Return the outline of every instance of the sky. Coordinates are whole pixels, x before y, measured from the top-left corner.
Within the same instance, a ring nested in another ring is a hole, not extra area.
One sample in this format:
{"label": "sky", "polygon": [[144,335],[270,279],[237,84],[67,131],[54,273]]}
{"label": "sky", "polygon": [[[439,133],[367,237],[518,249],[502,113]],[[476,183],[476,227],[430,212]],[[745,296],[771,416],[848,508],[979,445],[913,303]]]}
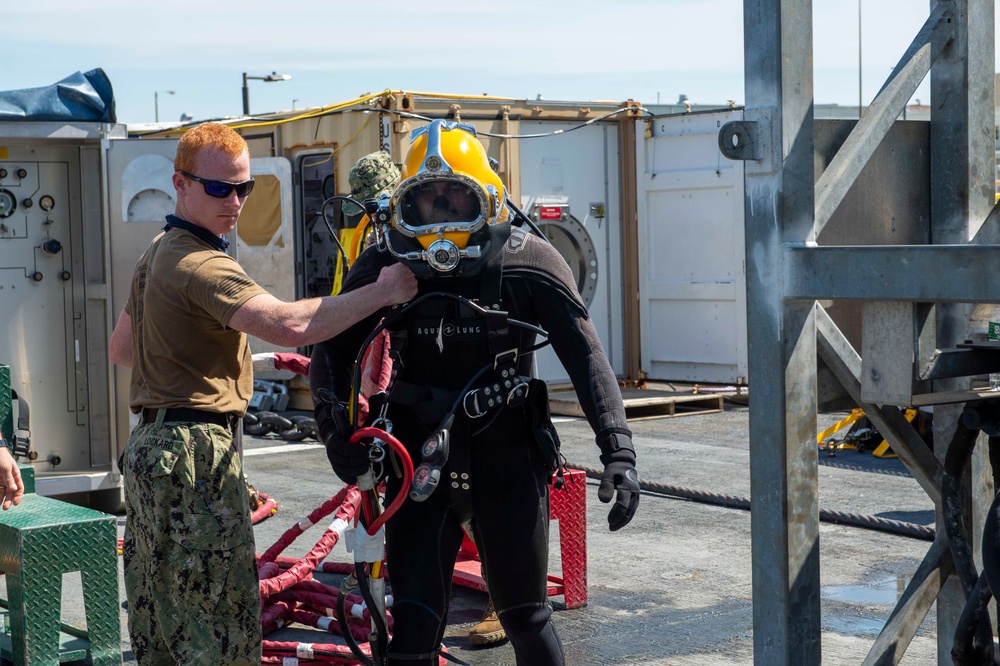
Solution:
{"label": "sky", "polygon": [[[184,113],[198,120],[241,115],[243,75],[289,74],[288,82],[248,81],[251,113],[328,105],[385,89],[570,101],[635,99],[645,104],[675,104],[682,95],[695,104],[744,103],[742,0],[506,0],[422,3],[393,0],[174,0],[170,3],[133,0],[34,0],[4,6],[4,50],[0,57],[1,91],[48,86],[75,72],[102,67],[112,82],[119,122],[177,121]],[[930,0],[814,0],[814,102],[857,106],[860,98],[869,103],[926,19]],[[911,101],[929,102],[929,84],[925,79]]]}

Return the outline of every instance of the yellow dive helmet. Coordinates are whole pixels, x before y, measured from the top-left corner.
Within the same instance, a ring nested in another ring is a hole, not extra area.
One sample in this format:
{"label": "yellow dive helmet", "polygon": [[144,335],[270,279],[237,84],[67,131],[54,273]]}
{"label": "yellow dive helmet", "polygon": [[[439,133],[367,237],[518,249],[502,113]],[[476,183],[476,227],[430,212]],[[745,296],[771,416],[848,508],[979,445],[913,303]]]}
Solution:
{"label": "yellow dive helmet", "polygon": [[492,168],[485,149],[478,139],[475,126],[439,120],[413,131],[411,144],[403,163],[400,183],[392,195],[389,203],[391,225],[398,236],[392,233],[388,247],[394,255],[411,263],[424,262],[440,274],[471,275],[505,242],[509,227],[500,233],[490,227],[507,222],[509,218],[504,185]]}

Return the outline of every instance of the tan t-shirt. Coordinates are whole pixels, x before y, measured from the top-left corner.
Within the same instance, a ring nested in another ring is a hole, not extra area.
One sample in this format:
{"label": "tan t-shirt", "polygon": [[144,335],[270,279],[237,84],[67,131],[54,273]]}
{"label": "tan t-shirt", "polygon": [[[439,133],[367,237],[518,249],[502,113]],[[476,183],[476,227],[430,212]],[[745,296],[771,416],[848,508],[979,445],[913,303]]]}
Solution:
{"label": "tan t-shirt", "polygon": [[227,326],[232,315],[250,298],[268,292],[253,281],[233,258],[212,248],[205,242],[183,229],[173,228],[156,237],[139,260],[133,276],[130,296],[124,308],[131,318],[133,363],[131,376],[130,409],[137,413],[143,408],[189,407],[213,412],[245,414],[253,391],[252,359],[246,335]]}

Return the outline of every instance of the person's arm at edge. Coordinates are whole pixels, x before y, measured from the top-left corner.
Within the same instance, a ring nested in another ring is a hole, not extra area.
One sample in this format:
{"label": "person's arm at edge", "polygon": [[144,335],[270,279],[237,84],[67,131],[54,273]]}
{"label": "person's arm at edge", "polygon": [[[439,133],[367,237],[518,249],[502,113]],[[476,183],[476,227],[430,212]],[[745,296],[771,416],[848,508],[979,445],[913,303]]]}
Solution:
{"label": "person's arm at edge", "polygon": [[24,486],[17,463],[6,446],[0,446],[0,483],[3,487],[0,496],[2,503],[2,509],[6,511],[12,506],[20,503],[24,493]]}
{"label": "person's arm at edge", "polygon": [[124,309],[120,315],[112,333],[109,344],[109,358],[113,364],[124,367],[131,368],[133,360],[132,357],[132,330],[130,317]]}
{"label": "person's arm at edge", "polygon": [[276,345],[287,347],[297,347],[315,344],[333,337],[380,309],[410,300],[417,292],[417,281],[412,272],[402,264],[396,264],[382,269],[376,282],[336,296],[306,299],[293,302],[284,302],[268,294],[260,294],[246,301],[230,318],[228,326]]}

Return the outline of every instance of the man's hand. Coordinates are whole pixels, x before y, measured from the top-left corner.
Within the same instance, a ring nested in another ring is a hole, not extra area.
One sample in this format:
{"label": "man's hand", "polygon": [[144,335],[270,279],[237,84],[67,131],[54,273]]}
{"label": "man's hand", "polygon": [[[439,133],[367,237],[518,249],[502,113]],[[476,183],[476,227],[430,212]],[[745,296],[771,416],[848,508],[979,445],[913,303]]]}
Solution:
{"label": "man's hand", "polygon": [[636,459],[630,436],[616,433],[609,436],[606,442],[600,444],[602,451],[601,460],[605,467],[598,491],[598,498],[603,503],[608,503],[616,496],[616,500],[610,511],[608,518],[610,531],[615,531],[627,525],[635,514],[639,501],[639,484],[635,464]]}
{"label": "man's hand", "polygon": [[0,446],[0,497],[2,497],[2,510],[8,510],[12,505],[20,504],[24,491],[24,487],[18,465],[8,449]]}
{"label": "man's hand", "polygon": [[382,286],[386,306],[407,302],[417,294],[418,282],[412,271],[403,264],[397,263],[381,269],[376,285]]}

